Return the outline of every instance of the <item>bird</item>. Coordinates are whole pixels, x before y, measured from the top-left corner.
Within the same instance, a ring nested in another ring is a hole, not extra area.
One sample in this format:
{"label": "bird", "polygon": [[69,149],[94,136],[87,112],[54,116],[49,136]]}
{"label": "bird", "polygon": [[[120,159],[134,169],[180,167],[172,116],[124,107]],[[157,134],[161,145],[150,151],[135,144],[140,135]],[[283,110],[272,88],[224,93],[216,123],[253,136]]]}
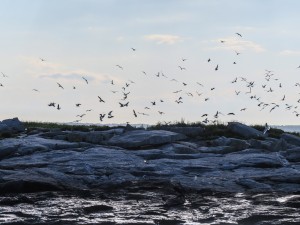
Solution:
{"label": "bird", "polygon": [[125,103],[124,104],[119,102],[121,108],[122,107],[128,107],[129,102]]}
{"label": "bird", "polygon": [[245,111],[246,109],[247,108],[244,108],[240,109],[240,111]]}
{"label": "bird", "polygon": [[52,102],[48,104],[48,106],[53,107],[55,107],[55,104],[57,103]]}
{"label": "bird", "polygon": [[154,101],[150,103],[154,106],[155,104],[156,106],[156,102]]}
{"label": "bird", "polygon": [[181,90],[177,90],[179,91],[175,91],[172,93],[179,93],[183,91]]}
{"label": "bird", "polygon": [[91,112],[93,110],[91,109],[87,109],[86,112]]}
{"label": "bird", "polygon": [[57,82],[58,86],[63,89],[64,89],[62,85],[61,84]]}
{"label": "bird", "polygon": [[241,37],[243,36],[239,33],[235,33],[239,36]]}
{"label": "bird", "polygon": [[81,103],[78,103],[77,102],[76,107],[80,107]]}
{"label": "bird", "polygon": [[79,114],[81,115],[77,115],[76,117],[80,117],[81,118],[87,114]]}
{"label": "bird", "polygon": [[157,112],[161,115],[166,113],[163,113],[165,112],[159,111]]}
{"label": "bird", "polygon": [[101,122],[102,122],[106,115],[107,114],[99,114],[99,118]]}
{"label": "bird", "polygon": [[3,77],[9,77],[7,75],[2,72],[1,73]]}
{"label": "bird", "polygon": [[134,111],[133,109],[133,113],[136,118],[137,116],[135,109]]}
{"label": "bird", "polygon": [[204,114],[200,117],[207,117],[208,115],[209,114]]}
{"label": "bird", "polygon": [[182,61],[186,61],[188,59],[182,58]]}
{"label": "bird", "polygon": [[218,64],[215,68],[215,71],[219,70],[218,69]]}
{"label": "bird", "polygon": [[145,75],[147,75],[145,71],[143,71],[141,72]]}
{"label": "bird", "polygon": [[82,77],[82,80],[83,78],[88,85],[88,80],[84,77]]}
{"label": "bird", "polygon": [[108,119],[115,117],[112,115],[112,113],[114,111],[109,111],[111,112],[108,112]]}
{"label": "bird", "polygon": [[207,61],[208,62],[210,62],[211,61],[210,57]]}
{"label": "bird", "polygon": [[134,48],[130,48],[133,50],[131,51],[136,51],[136,49]]}
{"label": "bird", "polygon": [[116,65],[117,67],[123,70],[123,67],[119,65]]}
{"label": "bird", "polygon": [[188,84],[183,82],[181,83],[185,86]]}
{"label": "bird", "polygon": [[231,112],[231,113],[226,114],[228,115],[235,115],[235,114]]}
{"label": "bird", "polygon": [[181,69],[179,70],[186,70],[186,68],[179,66],[177,66]]}
{"label": "bird", "polygon": [[263,132],[264,136],[267,132],[268,131],[270,130],[270,127],[266,122],[265,127]]}
{"label": "bird", "polygon": [[99,96],[98,95],[99,101],[100,102],[106,103],[105,102],[100,96]]}
{"label": "bird", "polygon": [[32,89],[33,91],[38,92],[40,91],[36,89]]}
{"label": "bird", "polygon": [[47,61],[45,59],[41,58],[40,59],[42,62]]}
{"label": "bird", "polygon": [[242,54],[239,52],[235,51],[236,55]]}
{"label": "bird", "polygon": [[57,110],[60,110],[61,108],[59,104],[57,106]]}

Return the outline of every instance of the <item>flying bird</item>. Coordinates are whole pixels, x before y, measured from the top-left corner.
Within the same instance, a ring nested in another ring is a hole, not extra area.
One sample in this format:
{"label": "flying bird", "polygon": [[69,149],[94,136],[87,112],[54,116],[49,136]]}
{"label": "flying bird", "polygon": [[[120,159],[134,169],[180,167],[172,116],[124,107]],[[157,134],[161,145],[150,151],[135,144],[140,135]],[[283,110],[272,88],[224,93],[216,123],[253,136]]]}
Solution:
{"label": "flying bird", "polygon": [[241,37],[243,36],[239,33],[235,33],[239,36]]}
{"label": "flying bird", "polygon": [[215,68],[215,71],[219,70],[218,69],[218,64]]}
{"label": "flying bird", "polygon": [[84,77],[82,77],[82,80],[83,78],[88,85],[88,80]]}
{"label": "flying bird", "polygon": [[57,82],[58,86],[63,89],[64,89],[62,85],[61,84]]}
{"label": "flying bird", "polygon": [[99,96],[98,95],[99,101],[100,102],[106,103],[105,102],[100,96]]}
{"label": "flying bird", "polygon": [[1,73],[3,77],[9,77],[7,75],[2,72]]}
{"label": "flying bird", "polygon": [[136,118],[137,116],[135,109],[134,111],[133,109],[133,113]]}
{"label": "flying bird", "polygon": [[117,67],[123,70],[123,67],[119,65],[116,65]]}

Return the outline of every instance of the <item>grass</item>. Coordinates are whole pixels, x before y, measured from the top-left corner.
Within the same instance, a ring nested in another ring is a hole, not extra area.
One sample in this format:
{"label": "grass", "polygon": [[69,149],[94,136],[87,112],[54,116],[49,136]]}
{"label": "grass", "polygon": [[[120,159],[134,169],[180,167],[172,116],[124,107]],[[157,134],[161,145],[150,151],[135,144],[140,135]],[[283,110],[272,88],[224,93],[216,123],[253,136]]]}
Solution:
{"label": "grass", "polygon": [[69,130],[74,131],[82,131],[87,132],[92,130],[95,131],[102,131],[111,129],[111,127],[107,126],[89,125],[72,125],[60,123],[49,122],[45,122],[27,121],[22,121],[23,124],[28,131],[38,128],[49,129],[49,130],[54,129],[59,129],[63,131]]}
{"label": "grass", "polygon": [[[244,138],[232,132],[228,129],[227,124],[218,121],[214,124],[205,124],[199,121],[193,122],[187,122],[183,119],[179,120],[181,121],[177,121],[166,123],[159,122],[155,125],[150,126],[146,129],[151,130],[161,130],[165,129],[169,127],[201,127],[205,128],[205,132],[199,138],[204,140],[205,139],[207,140],[216,138],[222,136],[236,138]],[[69,130],[74,131],[82,131],[86,132],[91,131],[102,131],[112,129],[108,126],[92,125],[72,125],[60,123],[46,122],[25,121],[23,123],[28,132],[37,128],[50,129],[48,130],[55,129],[59,129],[63,131]],[[268,132],[268,136],[272,138],[279,138],[284,132],[283,130],[275,128],[271,128]],[[250,126],[260,131],[264,131],[264,125],[252,125]],[[291,133],[298,136],[299,136],[299,133]]]}

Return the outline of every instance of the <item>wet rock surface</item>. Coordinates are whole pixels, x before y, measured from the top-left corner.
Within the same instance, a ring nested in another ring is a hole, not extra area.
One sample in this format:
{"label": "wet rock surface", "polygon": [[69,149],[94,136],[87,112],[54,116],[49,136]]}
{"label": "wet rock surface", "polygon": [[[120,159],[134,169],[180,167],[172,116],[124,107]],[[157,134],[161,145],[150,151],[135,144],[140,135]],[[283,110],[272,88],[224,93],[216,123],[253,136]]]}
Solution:
{"label": "wet rock surface", "polygon": [[[91,131],[87,132],[51,130],[39,130],[26,133],[19,131],[19,137],[0,139],[0,223],[11,223],[21,221],[31,224],[63,220],[68,224],[75,224],[70,215],[84,215],[83,219],[86,223],[121,224],[130,218],[133,224],[196,224],[193,222],[213,224],[273,224],[256,222],[269,220],[286,221],[291,225],[300,220],[291,214],[283,215],[280,211],[300,209],[295,199],[299,199],[300,187],[300,173],[298,136],[287,134],[276,138],[260,137],[242,138],[220,136],[212,140],[206,140],[201,137],[204,131],[188,136],[171,131],[157,130],[138,130],[114,129],[107,131]],[[233,217],[237,214],[230,209],[223,206],[233,204],[240,210],[238,201],[246,202],[250,209],[259,203],[249,197],[264,195],[272,202],[264,202],[262,207],[266,207],[270,203],[274,210],[273,217],[267,217],[268,213],[248,212],[247,216]],[[42,222],[40,214],[48,207],[59,207],[60,211],[52,211]],[[278,195],[283,199],[287,196],[294,196],[286,200],[278,200]],[[223,210],[212,212],[215,205]],[[117,215],[121,219],[117,222],[111,218]],[[128,215],[124,215],[124,209],[128,210]],[[63,204],[66,210],[57,206]],[[141,216],[132,218],[134,213]],[[241,127],[244,133],[246,124]],[[13,209],[17,204],[18,210]],[[251,132],[256,133],[252,127]],[[84,222],[74,221],[79,224]],[[220,204],[224,200],[224,205]]]}

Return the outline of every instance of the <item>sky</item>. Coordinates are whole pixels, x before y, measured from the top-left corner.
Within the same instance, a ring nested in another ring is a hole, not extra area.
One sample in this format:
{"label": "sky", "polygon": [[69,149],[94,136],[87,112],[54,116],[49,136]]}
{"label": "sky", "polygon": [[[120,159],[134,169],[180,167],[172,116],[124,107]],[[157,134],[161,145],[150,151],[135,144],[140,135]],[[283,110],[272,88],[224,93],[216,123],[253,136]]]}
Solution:
{"label": "sky", "polygon": [[[0,120],[16,117],[23,121],[65,122],[105,124],[119,123],[146,124],[166,123],[178,121],[193,122],[204,121],[208,123],[237,121],[249,124],[300,125],[300,77],[300,46],[299,15],[300,1],[293,0],[122,0],[0,0],[0,103]],[[104,116],[100,122],[100,114]],[[55,107],[48,105],[54,103]]]}

